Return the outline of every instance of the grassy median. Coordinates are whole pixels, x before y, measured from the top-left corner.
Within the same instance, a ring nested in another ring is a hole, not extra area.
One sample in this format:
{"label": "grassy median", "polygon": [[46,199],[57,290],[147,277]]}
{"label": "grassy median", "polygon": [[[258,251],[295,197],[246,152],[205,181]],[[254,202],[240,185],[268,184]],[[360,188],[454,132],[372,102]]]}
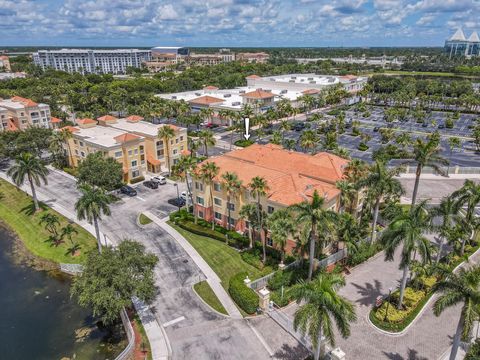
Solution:
{"label": "grassy median", "polygon": [[79,249],[74,256],[68,253],[68,249],[72,245],[68,239],[56,247],[47,241],[50,234],[40,222],[41,216],[47,212],[57,215],[61,224],[57,227],[60,229],[69,223],[68,219],[59,214],[45,205],[41,204],[43,210],[36,213],[33,210],[33,202],[30,196],[4,180],[0,180],[0,220],[4,222],[10,229],[14,231],[24,244],[27,249],[34,255],[57,263],[73,263],[82,264],[86,259],[87,253],[93,249],[96,249],[96,239],[88,232],[76,224],[71,224],[79,234],[72,234],[72,240],[80,246]]}
{"label": "grassy median", "polygon": [[218,312],[222,314],[228,315],[227,312],[213,291],[209,285],[207,281],[202,281],[194,285],[194,289],[198,296],[199,296],[211,307]]}

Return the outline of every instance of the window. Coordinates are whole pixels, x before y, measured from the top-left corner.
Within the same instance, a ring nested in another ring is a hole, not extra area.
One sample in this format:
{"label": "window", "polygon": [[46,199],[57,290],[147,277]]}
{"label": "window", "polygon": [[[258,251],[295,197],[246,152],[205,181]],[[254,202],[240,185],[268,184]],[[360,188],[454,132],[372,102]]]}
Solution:
{"label": "window", "polygon": [[231,203],[229,204],[229,208],[231,211],[235,211],[235,204]]}
{"label": "window", "polygon": [[222,214],[218,212],[214,212],[214,216],[216,220],[222,220]]}
{"label": "window", "polygon": [[195,189],[202,191],[203,191],[203,184],[198,182],[195,182]]}
{"label": "window", "polygon": [[184,139],[184,137],[182,136],[180,136],[180,141],[183,141]]}
{"label": "window", "polygon": [[218,206],[221,206],[222,204],[222,200],[218,198],[214,198],[214,204]]}
{"label": "window", "polygon": [[203,207],[204,203],[204,199],[201,197],[197,196],[196,199],[196,203],[202,205]]}
{"label": "window", "polygon": [[270,206],[268,206],[267,209],[268,214],[272,214],[274,211],[274,207]]}
{"label": "window", "polygon": [[173,153],[175,156],[178,152],[178,150],[176,149],[175,150],[174,148]]}
{"label": "window", "polygon": [[115,155],[116,158],[118,158],[122,156],[122,151],[116,151],[114,155]]}
{"label": "window", "polygon": [[204,214],[203,211],[199,211],[198,213],[198,217],[203,219],[204,218]]}
{"label": "window", "polygon": [[137,155],[138,155],[138,150],[136,147],[134,150],[134,154]]}
{"label": "window", "polygon": [[234,226],[235,224],[235,219],[234,218],[230,218],[229,221],[229,225]]}
{"label": "window", "polygon": [[131,156],[132,156],[132,150],[128,150],[128,155]]}
{"label": "window", "polygon": [[75,154],[78,155],[79,153],[77,149],[75,149]]}
{"label": "window", "polygon": [[80,153],[82,157],[85,157],[85,153],[83,151]]}
{"label": "window", "polygon": [[268,236],[266,240],[267,240],[266,242],[267,246],[273,246],[273,242],[270,236]]}
{"label": "window", "polygon": [[221,190],[221,184],[219,183],[214,183],[214,190],[218,192],[222,191]]}
{"label": "window", "polygon": [[163,141],[157,141],[156,145],[158,146],[156,147],[163,147]]}
{"label": "window", "polygon": [[131,162],[131,166],[134,167],[138,166],[137,165],[137,160],[135,160]]}
{"label": "window", "polygon": [[176,138],[175,143],[178,144],[179,140],[179,138]]}
{"label": "window", "polygon": [[82,148],[84,145],[85,144],[81,141],[80,140],[79,144]]}
{"label": "window", "polygon": [[139,170],[135,170],[133,171],[132,172],[132,178],[135,178],[139,176],[140,174]]}

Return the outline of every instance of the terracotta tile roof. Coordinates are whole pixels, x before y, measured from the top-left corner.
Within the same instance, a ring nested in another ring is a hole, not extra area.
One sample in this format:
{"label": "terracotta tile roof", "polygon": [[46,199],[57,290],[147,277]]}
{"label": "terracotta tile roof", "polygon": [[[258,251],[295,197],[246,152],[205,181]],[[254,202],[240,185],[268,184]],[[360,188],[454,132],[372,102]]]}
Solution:
{"label": "terracotta tile roof", "polygon": [[68,131],[72,133],[77,132],[80,130],[76,127],[70,126],[66,126],[59,129],[62,131]]}
{"label": "terracotta tile roof", "polygon": [[260,99],[265,99],[272,98],[275,96],[272,92],[268,92],[261,89],[258,89],[241,95],[241,96],[249,98]]}
{"label": "terracotta tile roof", "polygon": [[132,115],[126,118],[126,120],[130,122],[136,122],[144,120],[144,118],[140,116],[136,115]]}
{"label": "terracotta tile roof", "polygon": [[129,133],[126,133],[115,137],[114,138],[117,143],[123,143],[139,139],[142,137]]}
{"label": "terracotta tile roof", "polygon": [[105,115],[96,119],[99,121],[112,121],[117,120],[117,118],[113,116],[109,115]]}
{"label": "terracotta tile roof", "polygon": [[161,161],[155,158],[151,155],[148,155],[147,158],[147,162],[153,165],[160,165],[161,163]]}
{"label": "terracotta tile roof", "polygon": [[18,129],[18,127],[17,127],[12,119],[8,119],[7,122],[7,129],[5,130],[10,131],[17,131]]}
{"label": "terracotta tile roof", "polygon": [[92,124],[97,124],[97,121],[94,120],[89,118],[86,118],[82,119],[78,119],[76,120],[77,124],[81,125]]}
{"label": "terracotta tile roof", "polygon": [[357,79],[357,76],[353,75],[347,75],[339,77],[346,80],[353,80]]}
{"label": "terracotta tile roof", "polygon": [[314,156],[302,153],[287,151],[279,146],[270,144],[266,145],[255,144],[246,148],[230,152],[224,155],[205,160],[215,162],[220,169],[217,180],[221,182],[221,175],[226,172],[236,172],[244,187],[248,185],[253,177],[258,176],[265,178],[270,189],[267,195],[271,201],[287,206],[310,198],[316,189],[321,196],[331,199],[337,196],[340,192],[335,185],[336,181],[342,178],[344,167],[348,164],[347,160],[328,153],[320,153]]}
{"label": "terracotta tile roof", "polygon": [[187,101],[192,104],[203,105],[207,105],[221,103],[225,101],[222,99],[206,95]]}
{"label": "terracotta tile roof", "polygon": [[320,90],[316,89],[309,89],[302,91],[302,94],[307,95],[312,95],[320,93]]}
{"label": "terracotta tile roof", "polygon": [[29,107],[34,107],[38,106],[38,104],[30,99],[25,98],[18,96],[14,96],[11,100],[15,102],[19,102],[23,104],[24,106]]}
{"label": "terracotta tile roof", "polygon": [[261,78],[260,76],[253,74],[248,76],[247,75],[246,79],[256,79]]}
{"label": "terracotta tile roof", "polygon": [[207,86],[202,89],[204,90],[217,90],[220,88],[213,86]]}
{"label": "terracotta tile roof", "polygon": [[58,118],[54,117],[51,117],[51,123],[58,123],[62,122],[62,120]]}

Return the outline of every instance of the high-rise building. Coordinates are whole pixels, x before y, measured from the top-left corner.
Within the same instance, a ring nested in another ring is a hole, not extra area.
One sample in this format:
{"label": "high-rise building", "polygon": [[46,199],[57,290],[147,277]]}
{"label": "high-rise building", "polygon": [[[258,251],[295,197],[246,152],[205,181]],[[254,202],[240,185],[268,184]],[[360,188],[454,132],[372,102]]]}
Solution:
{"label": "high-rise building", "polygon": [[89,49],[62,49],[60,50],[40,50],[33,54],[34,63],[39,66],[44,70],[50,68],[67,72],[92,73],[124,74],[128,67],[140,68],[143,62],[151,60],[151,50],[127,49],[95,50]]}
{"label": "high-rise building", "polygon": [[460,27],[454,34],[453,36],[446,40],[444,48],[445,53],[450,57],[455,56],[462,56],[466,57],[479,56],[480,54],[480,39],[476,31],[473,32],[467,40],[464,33]]}

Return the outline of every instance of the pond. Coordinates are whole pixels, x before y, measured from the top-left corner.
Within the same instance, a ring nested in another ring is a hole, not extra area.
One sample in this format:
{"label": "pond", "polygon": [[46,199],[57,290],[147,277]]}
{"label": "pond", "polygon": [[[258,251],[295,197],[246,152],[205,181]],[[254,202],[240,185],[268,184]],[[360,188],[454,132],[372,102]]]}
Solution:
{"label": "pond", "polygon": [[14,236],[0,226],[0,359],[20,359],[53,360],[57,359],[96,360],[114,359],[126,346],[126,337],[120,325],[112,332],[98,326],[90,311],[77,305],[74,299],[70,298],[69,289],[71,280],[69,276],[56,272],[35,269],[27,261],[19,260],[22,256],[16,249]]}

